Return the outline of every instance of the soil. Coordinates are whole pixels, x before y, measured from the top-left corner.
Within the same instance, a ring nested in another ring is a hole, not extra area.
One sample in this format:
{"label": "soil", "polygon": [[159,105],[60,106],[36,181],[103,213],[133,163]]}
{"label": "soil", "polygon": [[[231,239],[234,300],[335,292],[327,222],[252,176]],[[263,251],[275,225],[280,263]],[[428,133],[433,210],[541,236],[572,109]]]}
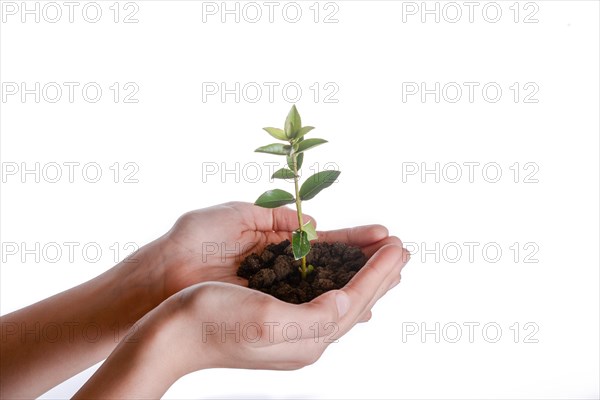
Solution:
{"label": "soil", "polygon": [[309,264],[314,266],[314,270],[303,280],[299,270],[301,260],[294,260],[291,245],[289,239],[277,244],[268,244],[260,255],[255,253],[248,256],[243,260],[237,272],[238,276],[248,279],[249,287],[264,292],[289,303],[297,304],[307,302],[328,291],[341,288],[365,265],[367,258],[359,248],[342,243],[324,243],[318,242],[311,244],[311,251],[306,257],[307,267]]}

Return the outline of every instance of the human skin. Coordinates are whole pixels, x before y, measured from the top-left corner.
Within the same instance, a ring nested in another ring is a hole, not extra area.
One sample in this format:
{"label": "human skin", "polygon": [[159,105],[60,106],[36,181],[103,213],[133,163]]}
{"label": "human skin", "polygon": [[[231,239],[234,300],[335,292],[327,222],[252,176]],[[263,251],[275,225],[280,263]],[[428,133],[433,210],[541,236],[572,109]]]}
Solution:
{"label": "human skin", "polygon": [[[236,275],[237,266],[244,257],[268,244],[289,238],[297,223],[295,211],[286,208],[266,209],[237,201],[184,214],[165,235],[140,249],[137,253],[90,281],[20,310],[1,317],[2,330],[0,376],[1,398],[32,398],[40,395],[66,379],[108,357],[100,368],[75,396],[79,398],[107,397],[136,398],[159,397],[180,377],[195,370],[218,367],[280,369],[295,369],[314,362],[327,347],[329,336],[315,338],[313,324],[334,323],[339,328],[336,339],[358,322],[370,319],[370,308],[388,290],[400,281],[400,271],[409,259],[398,238],[389,236],[386,228],[375,225],[318,233],[321,241],[340,241],[361,247],[370,258],[367,264],[343,290],[329,292],[306,304],[291,305],[259,292],[246,288],[247,282]],[[204,322],[219,324],[269,323],[278,322],[271,335],[264,334],[257,342],[222,340],[220,334],[206,335]],[[37,322],[41,327],[51,324],[70,327],[57,341],[28,336],[19,331],[20,326],[34,327]],[[294,344],[285,338],[282,329],[286,322],[298,323],[304,336]],[[95,341],[87,340],[81,329],[91,323],[98,327],[102,335]],[[320,335],[331,334],[321,328]]]}

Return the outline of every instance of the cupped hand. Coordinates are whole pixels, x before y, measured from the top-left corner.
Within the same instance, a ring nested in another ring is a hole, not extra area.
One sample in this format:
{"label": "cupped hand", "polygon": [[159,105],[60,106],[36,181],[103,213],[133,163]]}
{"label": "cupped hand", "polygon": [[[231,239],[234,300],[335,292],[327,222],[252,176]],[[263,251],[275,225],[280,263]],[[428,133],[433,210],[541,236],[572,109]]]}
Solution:
{"label": "cupped hand", "polygon": [[[206,283],[192,286],[174,295],[161,306],[170,309],[169,314],[178,316],[176,327],[170,330],[178,337],[171,337],[169,342],[178,344],[170,356],[176,361],[181,375],[203,368],[236,368],[285,370],[301,368],[316,361],[328,346],[349,331],[357,322],[361,322],[380,298],[400,281],[400,272],[409,259],[408,252],[398,244],[367,245],[374,253],[367,263],[344,288],[328,292],[308,303],[297,305],[286,303],[261,292],[226,283]],[[333,232],[325,235],[342,240],[344,234],[348,240],[357,230]]]}
{"label": "cupped hand", "polygon": [[[291,237],[291,232],[298,228],[297,211],[285,207],[266,209],[244,202],[231,202],[224,204],[189,212],[181,216],[169,232],[160,241],[163,247],[161,253],[167,255],[166,266],[162,275],[165,298],[189,286],[204,282],[225,282],[247,287],[247,281],[236,275],[237,268],[244,258],[254,252],[260,252],[268,243],[277,243]],[[386,228],[379,225],[366,226],[327,232],[319,232],[319,240],[327,242],[342,242],[360,247],[369,258],[383,244],[403,245],[398,238],[390,237]],[[316,226],[316,221],[305,214],[304,221],[312,220]]]}
{"label": "cupped hand", "polygon": [[[229,283],[211,282],[196,284],[178,292],[140,319],[103,364],[74,397],[79,398],[160,398],[177,379],[193,371],[209,368],[232,368],[289,370],[301,368],[318,360],[327,347],[351,329],[387,291],[399,282],[401,270],[408,260],[408,252],[398,244],[383,244],[364,247],[375,252],[367,263],[343,289],[330,291],[307,303],[297,305],[286,303],[264,293]],[[331,238],[349,239],[361,229],[329,233]]]}

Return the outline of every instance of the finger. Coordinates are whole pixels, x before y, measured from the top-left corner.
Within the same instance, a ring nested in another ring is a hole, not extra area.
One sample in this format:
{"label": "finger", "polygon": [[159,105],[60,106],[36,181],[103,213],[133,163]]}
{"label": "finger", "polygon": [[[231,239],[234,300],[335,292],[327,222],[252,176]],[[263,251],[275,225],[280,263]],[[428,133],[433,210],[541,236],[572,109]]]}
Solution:
{"label": "finger", "polygon": [[[256,225],[256,230],[259,231],[291,232],[298,229],[298,217],[296,211],[286,207],[281,207],[273,209],[267,209],[256,206],[252,208],[255,215],[254,222]],[[303,213],[303,223],[310,221],[316,226],[316,222],[313,217]]]}
{"label": "finger", "polygon": [[272,298],[264,305],[269,309],[265,311],[268,320],[279,321],[275,327],[275,343],[280,343],[286,341],[291,337],[302,339],[319,338],[332,336],[331,327],[335,328],[335,338],[340,337],[360,320],[367,321],[370,317],[370,311],[373,305],[388,289],[398,275],[403,264],[404,249],[395,245],[386,245],[379,250],[343,289],[330,291],[314,299],[310,302],[298,305],[291,304]]}
{"label": "finger", "polygon": [[382,247],[388,244],[391,244],[403,247],[403,243],[398,237],[394,236],[389,236],[375,243],[365,246],[361,249],[365,255],[369,258],[378,250]]}
{"label": "finger", "polygon": [[370,310],[362,314],[358,321],[358,323],[362,323],[367,322],[372,318],[372,311]]}
{"label": "finger", "polygon": [[380,298],[384,295],[393,287],[397,285],[400,281],[401,277],[400,275],[402,270],[409,260],[410,258],[406,249],[401,249],[403,250],[403,254],[400,260],[397,261],[397,263],[387,277],[384,283],[380,286],[371,300],[368,304],[366,308],[370,310]]}
{"label": "finger", "polygon": [[397,278],[394,279],[390,285],[388,289],[388,291],[392,289],[396,286],[401,282],[401,276],[402,275],[398,274]]}
{"label": "finger", "polygon": [[342,322],[347,330],[352,326],[354,321],[357,321],[364,312],[371,309],[376,300],[388,289],[396,275],[399,273],[403,260],[404,252],[403,248],[395,245],[385,245],[372,256],[367,263],[351,280],[341,291],[345,293],[348,297],[351,305],[349,314],[343,317]]}
{"label": "finger", "polygon": [[388,236],[388,232],[387,228],[381,225],[369,225],[365,226],[361,226],[337,230],[318,232],[319,241],[324,242],[340,242],[359,247],[364,247],[382,240]]}
{"label": "finger", "polygon": [[[375,301],[387,291],[393,279],[390,275],[398,275],[400,270],[398,263],[402,263],[403,248],[392,245],[387,245],[371,258],[368,262],[343,289],[330,291],[307,303],[302,304],[283,315],[291,316],[293,320],[298,321],[303,331],[308,327],[307,335],[303,335],[302,339],[327,337],[337,339],[347,332],[359,321],[367,321],[371,315],[370,310]],[[335,332],[327,331],[324,327],[335,327]],[[321,327],[319,331],[314,330]]]}
{"label": "finger", "polygon": [[404,254],[403,259],[400,264],[399,269],[398,275],[393,279],[388,289],[388,291],[392,289],[396,286],[401,282],[401,272],[402,270],[410,260],[410,252],[407,251],[409,250],[404,249]]}

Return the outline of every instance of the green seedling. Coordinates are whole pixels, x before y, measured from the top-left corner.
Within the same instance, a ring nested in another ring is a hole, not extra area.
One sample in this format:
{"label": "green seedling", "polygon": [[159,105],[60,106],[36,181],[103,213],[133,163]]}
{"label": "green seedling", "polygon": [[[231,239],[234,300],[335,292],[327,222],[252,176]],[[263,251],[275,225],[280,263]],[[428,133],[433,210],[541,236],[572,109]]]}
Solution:
{"label": "green seedling", "polygon": [[273,137],[288,144],[280,143],[275,143],[260,147],[254,151],[258,152],[285,156],[288,168],[281,168],[272,175],[272,179],[293,179],[295,191],[295,195],[280,189],[275,189],[264,192],[256,201],[255,205],[267,208],[275,208],[290,204],[295,203],[298,220],[298,228],[292,234],[292,247],[295,260],[301,260],[300,272],[303,279],[314,269],[312,265],[306,265],[306,256],[310,251],[310,241],[318,239],[314,224],[310,221],[304,224],[302,216],[302,202],[314,198],[319,192],[333,184],[337,179],[341,172],[334,170],[327,170],[319,172],[307,178],[300,187],[299,182],[299,174],[303,161],[305,152],[319,145],[327,143],[324,139],[315,138],[305,139],[305,135],[315,128],[311,126],[302,126],[301,119],[295,104],[288,113],[283,129],[268,127],[263,129]]}

